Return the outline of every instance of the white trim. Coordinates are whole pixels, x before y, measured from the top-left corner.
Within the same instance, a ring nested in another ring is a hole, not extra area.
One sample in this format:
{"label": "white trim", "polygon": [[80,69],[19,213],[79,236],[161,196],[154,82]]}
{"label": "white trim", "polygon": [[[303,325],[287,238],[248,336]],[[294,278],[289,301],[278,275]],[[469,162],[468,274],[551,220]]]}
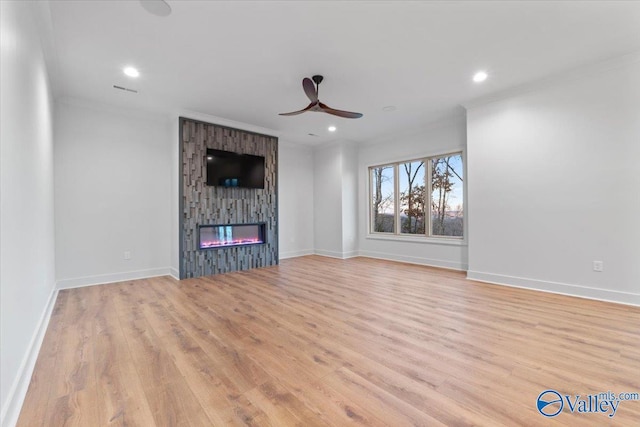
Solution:
{"label": "white trim", "polygon": [[326,141],[317,141],[314,145],[310,146],[314,152],[322,150],[336,146],[344,146],[348,147],[351,146],[357,148],[359,143],[355,141],[346,139],[338,138],[340,139],[333,139]]}
{"label": "white trim", "polygon": [[471,271],[467,271],[467,279],[503,286],[528,289],[545,292],[565,295],[601,301],[611,302],[635,306],[640,306],[640,294],[623,292],[612,290],[555,282],[490,273]]}
{"label": "white trim", "polygon": [[390,140],[397,141],[406,139],[417,135],[421,135],[426,132],[447,126],[459,124],[466,126],[466,108],[461,105],[447,111],[443,111],[437,112],[427,117],[425,122],[416,127],[411,127],[404,131],[396,132],[398,131],[383,134],[366,141],[360,141],[357,143],[359,148],[388,144]]}
{"label": "white trim", "polygon": [[26,395],[45,334],[48,326],[58,293],[58,289],[54,288],[52,290],[37,327],[32,337],[27,351],[21,363],[16,377],[9,391],[6,399],[2,408],[0,419],[0,425],[7,427],[14,426],[17,422]]}
{"label": "white trim", "polygon": [[278,147],[280,148],[284,147],[307,152],[309,154],[313,154],[314,146],[307,142],[302,141],[298,142],[295,142],[289,139],[284,139],[278,136]]}
{"label": "white trim", "polygon": [[175,277],[173,274],[176,270],[167,266],[166,268],[161,268],[109,274],[65,279],[57,280],[57,289],[67,289],[88,286],[110,283],[147,278],[161,276],[165,276],[169,275]]}
{"label": "white trim", "polygon": [[[419,161],[425,161],[425,163],[432,159],[436,158],[456,155],[461,154],[463,158],[463,167],[466,162],[466,147],[462,146],[459,147],[445,150],[439,149],[433,149],[426,153],[422,150],[420,154],[414,154],[410,157],[404,156],[394,157],[389,160],[386,160],[382,162],[371,163],[365,163],[366,168],[370,171],[371,169],[386,166],[390,166]],[[425,172],[425,182],[428,174]]]}
{"label": "white trim", "polygon": [[206,122],[226,127],[245,130],[245,131],[258,133],[269,136],[280,137],[282,133],[274,129],[267,128],[225,118],[195,111],[186,109],[180,109],[172,112],[171,117],[183,117],[183,118]]}
{"label": "white trim", "polygon": [[416,235],[384,233],[371,233],[365,236],[365,239],[404,242],[424,244],[449,245],[452,246],[468,246],[467,242],[462,238],[432,237],[427,237],[423,235]]}
{"label": "white trim", "polygon": [[294,258],[303,256],[312,255],[315,253],[313,249],[308,249],[304,250],[296,251],[285,252],[279,253],[279,258],[280,260],[285,259]]}
{"label": "white trim", "polygon": [[352,251],[348,252],[343,252],[343,254],[342,258],[345,259],[356,257],[360,256],[358,251]]}
{"label": "white trim", "polygon": [[570,69],[563,72],[557,73],[545,78],[530,82],[495,93],[480,97],[464,103],[463,106],[468,110],[488,104],[532,92],[560,85],[565,83],[625,66],[640,61],[640,50],[624,55],[611,58],[589,65]]}
{"label": "white trim", "polygon": [[313,252],[317,255],[334,258],[341,259],[345,259],[354,257],[359,256],[358,252],[357,251],[345,252],[334,252],[336,251],[319,250],[317,249]]}
{"label": "white trim", "polygon": [[174,268],[175,267],[170,267],[169,270],[170,270],[169,275],[175,279],[178,280],[180,280],[179,276],[179,272],[178,269]]}
{"label": "white trim", "polygon": [[146,110],[133,107],[118,107],[90,99],[66,96],[62,96],[56,99],[57,104],[65,106],[76,107],[82,109],[89,109],[93,111],[97,111],[127,118],[132,118],[160,123],[164,124],[169,122],[167,115],[157,111],[158,110]]}
{"label": "white trim", "polygon": [[461,271],[465,271],[467,268],[467,264],[460,262],[432,259],[420,257],[408,256],[373,251],[361,250],[359,252],[359,256],[378,259],[388,260],[420,265],[443,268]]}

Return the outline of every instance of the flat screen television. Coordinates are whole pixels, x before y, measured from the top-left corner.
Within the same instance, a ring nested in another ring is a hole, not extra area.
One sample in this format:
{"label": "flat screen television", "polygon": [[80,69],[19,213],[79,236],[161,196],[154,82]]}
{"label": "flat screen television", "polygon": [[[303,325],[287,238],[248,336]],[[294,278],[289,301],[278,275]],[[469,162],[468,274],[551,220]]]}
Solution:
{"label": "flat screen television", "polygon": [[205,183],[209,186],[251,188],[264,188],[265,170],[265,161],[264,157],[211,149],[207,149],[206,156],[207,175]]}

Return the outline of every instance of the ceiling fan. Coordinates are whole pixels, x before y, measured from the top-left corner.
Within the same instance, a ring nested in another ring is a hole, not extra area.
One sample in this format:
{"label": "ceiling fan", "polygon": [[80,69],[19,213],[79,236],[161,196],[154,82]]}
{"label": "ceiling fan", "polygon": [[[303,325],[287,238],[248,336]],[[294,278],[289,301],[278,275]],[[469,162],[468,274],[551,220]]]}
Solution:
{"label": "ceiling fan", "polygon": [[364,114],[334,109],[319,101],[318,96],[319,85],[323,79],[323,75],[315,75],[310,79],[305,77],[302,82],[303,90],[311,102],[306,108],[298,111],[286,113],[281,113],[278,115],[287,116],[291,116],[300,114],[308,111],[323,112],[341,117],[354,119],[361,118]]}
{"label": "ceiling fan", "polygon": [[166,1],[162,0],[140,0],[140,3],[145,10],[150,13],[154,15],[164,17],[170,15],[172,10],[170,5]]}

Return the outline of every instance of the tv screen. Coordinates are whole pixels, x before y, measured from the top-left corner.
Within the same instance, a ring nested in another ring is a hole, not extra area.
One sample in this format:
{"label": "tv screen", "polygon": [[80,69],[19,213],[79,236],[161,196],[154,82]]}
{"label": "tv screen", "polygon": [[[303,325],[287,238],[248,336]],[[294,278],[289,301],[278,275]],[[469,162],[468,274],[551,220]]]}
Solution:
{"label": "tv screen", "polygon": [[240,154],[221,150],[207,149],[206,161],[207,169],[207,186],[233,187],[254,188],[264,188],[265,164],[264,157],[244,154]]}

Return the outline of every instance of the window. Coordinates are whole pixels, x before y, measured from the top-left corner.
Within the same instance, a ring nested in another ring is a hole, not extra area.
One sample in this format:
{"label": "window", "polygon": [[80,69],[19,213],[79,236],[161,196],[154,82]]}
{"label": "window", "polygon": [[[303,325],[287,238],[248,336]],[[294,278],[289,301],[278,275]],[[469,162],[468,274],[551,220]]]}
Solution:
{"label": "window", "polygon": [[398,168],[399,176],[399,184],[400,232],[404,234],[425,234],[425,161],[412,161],[399,164]]}
{"label": "window", "polygon": [[429,159],[430,163],[431,177],[430,193],[431,195],[431,221],[430,234],[433,236],[452,236],[459,237],[463,236],[463,177],[462,158],[461,154],[457,154],[433,158]]}
{"label": "window", "polygon": [[384,233],[392,235],[418,235],[432,237],[440,237],[459,238],[463,237],[464,199],[463,159],[462,152],[377,166],[369,168],[371,205],[370,229],[372,233]]}
{"label": "window", "polygon": [[394,195],[395,191],[394,180],[394,168],[392,164],[387,166],[382,166],[370,169],[372,194],[372,210],[373,214],[372,229],[375,232],[394,232],[395,214],[395,200]]}

